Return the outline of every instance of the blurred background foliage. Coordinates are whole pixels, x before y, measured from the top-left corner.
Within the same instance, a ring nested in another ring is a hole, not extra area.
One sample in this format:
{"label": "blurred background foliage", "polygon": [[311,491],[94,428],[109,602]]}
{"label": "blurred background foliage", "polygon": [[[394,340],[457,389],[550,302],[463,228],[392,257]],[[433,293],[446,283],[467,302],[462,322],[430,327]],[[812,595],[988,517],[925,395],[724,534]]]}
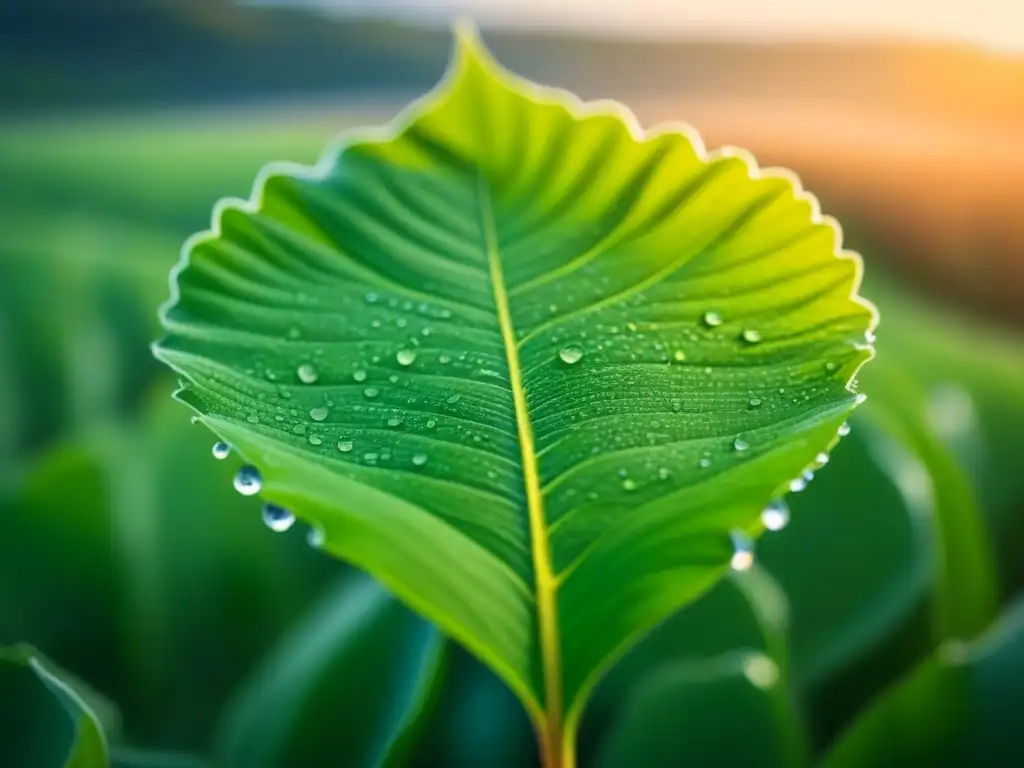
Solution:
{"label": "blurred background foliage", "polygon": [[[0,647],[0,764],[7,768],[59,766],[74,744],[105,728],[115,764],[130,766],[530,766],[536,763],[533,735],[517,702],[486,669],[399,605],[369,579],[315,552],[298,529],[276,536],[259,524],[258,503],[231,490],[231,464],[210,458],[211,438],[168,398],[174,384],[147,351],[182,239],[205,226],[217,197],[246,194],[259,167],[274,159],[312,162],[334,133],[348,125],[380,123],[441,75],[448,39],[443,29],[220,1],[36,0],[0,5]],[[1024,582],[1024,343],[1024,58],[924,43],[629,41],[563,31],[496,29],[485,34],[500,59],[529,77],[628,102],[645,124],[672,118],[695,123],[711,147],[732,142],[797,171],[846,227],[847,244],[866,255],[865,294],[881,308],[878,354],[859,384],[869,398],[821,475],[791,500],[791,524],[763,538],[755,571],[727,579],[640,644],[601,684],[582,724],[579,752],[583,766],[767,765],[1021,765],[1024,757],[1013,713],[1024,710],[1024,626],[1019,598]],[[117,702],[120,722],[81,714],[96,697],[50,696],[62,678]]]}

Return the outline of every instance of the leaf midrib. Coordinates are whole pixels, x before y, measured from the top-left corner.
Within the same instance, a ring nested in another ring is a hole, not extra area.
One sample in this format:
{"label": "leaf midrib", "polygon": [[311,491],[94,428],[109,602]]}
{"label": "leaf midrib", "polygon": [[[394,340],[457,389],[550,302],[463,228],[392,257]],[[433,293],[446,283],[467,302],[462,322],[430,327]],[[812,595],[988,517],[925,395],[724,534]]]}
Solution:
{"label": "leaf midrib", "polygon": [[477,172],[477,194],[483,235],[499,324],[506,355],[522,458],[522,468],[526,494],[531,544],[535,574],[538,629],[544,684],[544,708],[551,736],[560,731],[562,696],[559,643],[555,594],[557,583],[552,569],[551,554],[532,427],[524,389],[517,342],[509,305],[509,295],[505,285],[490,193],[484,174]]}

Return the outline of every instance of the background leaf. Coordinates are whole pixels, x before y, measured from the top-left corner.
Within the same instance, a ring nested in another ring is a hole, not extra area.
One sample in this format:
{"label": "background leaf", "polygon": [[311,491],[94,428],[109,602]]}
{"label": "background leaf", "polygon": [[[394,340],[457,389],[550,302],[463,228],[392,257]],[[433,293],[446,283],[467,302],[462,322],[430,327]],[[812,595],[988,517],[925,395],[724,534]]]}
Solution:
{"label": "background leaf", "polygon": [[113,707],[79,680],[71,676],[33,648],[24,645],[10,648],[0,648],[0,660],[23,665],[32,670],[49,691],[60,703],[74,724],[75,735],[64,764],[65,768],[109,768],[108,730],[117,730],[117,714]]}
{"label": "background leaf", "polygon": [[223,765],[244,768],[320,765],[327,754],[337,766],[395,766],[405,764],[422,722],[428,719],[444,680],[448,642],[432,627],[408,612],[367,576],[349,573],[340,580],[262,663],[225,712],[218,739]]}
{"label": "background leaf", "polygon": [[996,628],[973,644],[956,642],[947,644],[872,705],[840,739],[823,764],[828,768],[850,768],[862,766],[904,766],[910,768],[929,766],[1006,766],[1020,764],[1024,757],[1017,720],[1024,698],[1024,613],[1019,602]]}

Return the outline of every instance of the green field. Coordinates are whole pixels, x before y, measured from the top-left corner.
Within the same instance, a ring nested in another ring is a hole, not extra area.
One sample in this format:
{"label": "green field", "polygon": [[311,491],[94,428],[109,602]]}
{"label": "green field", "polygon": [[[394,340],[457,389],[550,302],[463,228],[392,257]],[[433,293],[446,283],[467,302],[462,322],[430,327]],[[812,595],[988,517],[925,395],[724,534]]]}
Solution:
{"label": "green field", "polygon": [[[385,120],[394,110],[378,105],[282,117],[271,110],[42,120],[0,126],[0,645],[30,642],[120,704],[127,744],[201,754],[239,738],[252,697],[273,697],[274,649],[294,659],[288,673],[308,680],[307,698],[282,704],[289,714],[265,738],[292,765],[310,765],[317,755],[346,753],[345,765],[366,765],[380,744],[375,730],[407,692],[402,672],[414,664],[422,623],[393,603],[389,640],[377,653],[333,624],[347,588],[377,589],[350,570],[307,548],[303,533],[274,537],[260,526],[257,504],[230,492],[231,469],[208,458],[211,436],[190,425],[186,409],[169,401],[174,382],[151,358],[148,345],[158,333],[157,306],[168,297],[167,275],[186,236],[208,225],[211,206],[222,195],[247,196],[258,169],[272,159],[312,163],[339,128]],[[932,652],[935,644],[933,613],[985,601],[975,590],[994,572],[1001,606],[1010,606],[1024,585],[1024,477],[1016,467],[1024,446],[1024,346],[1018,336],[961,315],[887,276],[868,255],[865,293],[882,311],[877,361],[866,369],[860,388],[870,399],[822,476],[793,501],[793,525],[763,546],[760,561],[788,598],[788,684],[798,702],[800,736],[819,754],[864,703]],[[707,729],[729,690],[713,689],[715,657],[766,642],[727,581],[653,634],[602,684],[580,738],[583,758],[642,742],[646,718],[631,708],[641,684],[665,665],[701,670],[681,700],[691,729]],[[419,749],[423,766],[529,766],[534,747],[528,726],[513,700],[480,664],[456,650],[438,708]],[[53,765],[70,735],[61,711],[23,674],[0,667],[0,700],[21,703],[0,721],[0,763],[7,768]],[[713,756],[713,744],[674,746],[669,728],[651,732],[669,748]],[[1020,707],[1024,676],[1016,689],[1003,690],[997,706]]]}

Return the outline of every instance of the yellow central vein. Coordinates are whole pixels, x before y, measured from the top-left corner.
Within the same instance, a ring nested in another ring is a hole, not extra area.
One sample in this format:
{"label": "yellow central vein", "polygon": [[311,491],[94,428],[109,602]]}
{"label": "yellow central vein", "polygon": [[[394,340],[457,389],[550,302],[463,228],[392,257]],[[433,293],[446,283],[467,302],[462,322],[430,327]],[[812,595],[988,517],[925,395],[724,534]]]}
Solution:
{"label": "yellow central vein", "polygon": [[555,596],[557,584],[553,571],[532,427],[528,412],[519,357],[500,257],[489,191],[482,173],[478,178],[478,194],[488,260],[500,328],[506,353],[521,451],[536,583],[539,636],[545,687],[545,707],[550,737],[560,738],[562,701],[560,654]]}

